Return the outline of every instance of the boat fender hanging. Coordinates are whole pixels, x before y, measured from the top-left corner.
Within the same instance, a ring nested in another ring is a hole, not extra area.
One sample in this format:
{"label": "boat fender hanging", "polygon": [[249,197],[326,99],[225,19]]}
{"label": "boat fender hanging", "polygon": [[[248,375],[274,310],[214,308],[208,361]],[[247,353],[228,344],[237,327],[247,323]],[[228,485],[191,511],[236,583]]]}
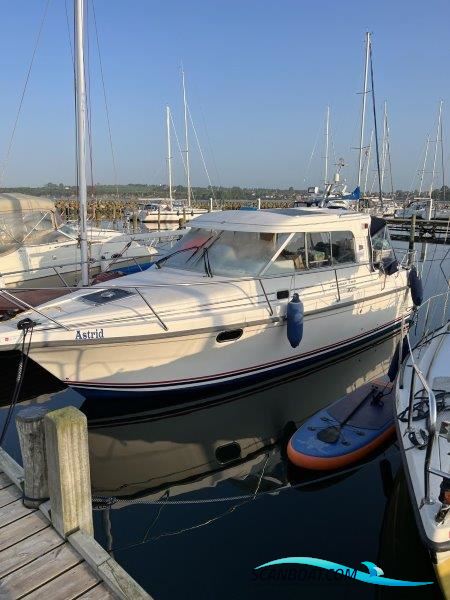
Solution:
{"label": "boat fender hanging", "polygon": [[418,274],[415,266],[412,266],[409,273],[408,282],[409,286],[411,290],[411,295],[413,302],[415,306],[421,306],[423,299],[423,289],[422,282]]}
{"label": "boat fender hanging", "polygon": [[293,348],[298,347],[303,337],[303,325],[304,307],[302,302],[299,297],[298,293],[294,293],[292,299],[288,302],[286,318],[287,322],[287,337],[290,344]]}
{"label": "boat fender hanging", "polygon": [[[390,381],[393,382],[398,374],[399,366],[403,361],[406,357],[409,351],[409,347],[406,335],[401,342],[400,340],[397,345],[393,356],[392,357],[387,374]],[[400,347],[401,349],[401,357],[399,357]]]}

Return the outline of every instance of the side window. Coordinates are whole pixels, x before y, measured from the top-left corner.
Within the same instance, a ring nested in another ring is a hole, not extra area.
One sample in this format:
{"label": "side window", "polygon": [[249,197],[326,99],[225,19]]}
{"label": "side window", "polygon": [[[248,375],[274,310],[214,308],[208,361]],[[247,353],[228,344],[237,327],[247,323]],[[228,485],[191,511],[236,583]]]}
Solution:
{"label": "side window", "polygon": [[297,233],[294,236],[281,252],[273,263],[269,267],[266,272],[268,274],[273,274],[303,270],[307,268],[305,241],[305,233]]}
{"label": "side window", "polygon": [[349,231],[342,232],[331,232],[332,263],[337,264],[351,262],[356,262],[355,255],[355,246],[353,233]]}
{"label": "side window", "polygon": [[310,269],[312,269],[329,266],[331,265],[331,256],[332,258],[331,248],[330,233],[321,233],[316,232],[307,234],[307,241],[308,263]]}

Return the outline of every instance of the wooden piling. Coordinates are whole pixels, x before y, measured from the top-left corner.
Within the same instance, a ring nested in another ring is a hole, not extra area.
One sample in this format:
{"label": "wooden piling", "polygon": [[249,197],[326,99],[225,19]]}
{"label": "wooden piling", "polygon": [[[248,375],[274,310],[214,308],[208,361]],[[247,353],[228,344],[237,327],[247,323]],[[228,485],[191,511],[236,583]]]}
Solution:
{"label": "wooden piling", "polygon": [[161,227],[161,208],[159,204],[158,206],[158,231],[160,231]]}
{"label": "wooden piling", "polygon": [[48,480],[52,520],[55,528],[64,538],[79,529],[89,535],[93,535],[92,503],[90,477],[88,445],[87,420],[85,415],[75,408],[71,406],[48,413],[44,418],[47,462],[48,466]]}
{"label": "wooden piling", "polygon": [[31,508],[38,508],[41,503],[47,500],[49,496],[47,470],[47,464],[45,447],[44,418],[48,412],[45,408],[37,406],[31,406],[20,411],[16,418],[16,423],[22,456],[24,469],[24,495],[23,502],[26,507]]}

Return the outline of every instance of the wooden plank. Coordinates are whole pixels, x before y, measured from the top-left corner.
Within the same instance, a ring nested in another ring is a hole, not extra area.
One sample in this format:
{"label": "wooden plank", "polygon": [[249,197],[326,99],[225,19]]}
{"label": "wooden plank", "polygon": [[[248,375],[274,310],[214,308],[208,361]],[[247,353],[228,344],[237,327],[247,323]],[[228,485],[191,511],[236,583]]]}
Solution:
{"label": "wooden plank", "polygon": [[96,586],[78,598],[78,600],[115,600],[118,598],[103,584],[101,583]]}
{"label": "wooden plank", "polygon": [[91,570],[86,563],[83,562],[34,591],[26,596],[26,600],[73,600],[96,586],[100,580]]}
{"label": "wooden plank", "polygon": [[0,489],[13,485],[12,481],[3,473],[0,473]]}
{"label": "wooden plank", "polygon": [[68,540],[88,563],[98,573],[100,577],[105,583],[120,599],[125,600],[131,598],[134,600],[152,600],[150,595],[102,548],[95,539],[81,531],[77,531],[69,536]]}
{"label": "wooden plank", "polygon": [[53,549],[63,544],[64,540],[51,528],[47,528],[0,552],[0,578],[3,577],[25,565]]}
{"label": "wooden plank", "polygon": [[21,518],[30,513],[36,512],[32,510],[25,507],[24,506],[21,499],[20,499],[4,507],[0,508],[0,528]]}
{"label": "wooden plank", "polygon": [[68,543],[54,549],[0,580],[0,598],[13,598],[17,600],[48,583],[50,581],[82,562],[82,559]]}
{"label": "wooden plank", "polygon": [[14,486],[4,488],[4,489],[0,491],[0,508],[12,503],[22,496],[21,492]]}
{"label": "wooden plank", "polygon": [[21,484],[23,480],[24,476],[22,467],[1,448],[0,449],[0,468],[10,479],[18,488],[21,488]]}
{"label": "wooden plank", "polygon": [[34,511],[20,519],[7,525],[0,530],[0,551],[4,550],[9,547],[34,534],[50,526],[50,524],[39,511]]}

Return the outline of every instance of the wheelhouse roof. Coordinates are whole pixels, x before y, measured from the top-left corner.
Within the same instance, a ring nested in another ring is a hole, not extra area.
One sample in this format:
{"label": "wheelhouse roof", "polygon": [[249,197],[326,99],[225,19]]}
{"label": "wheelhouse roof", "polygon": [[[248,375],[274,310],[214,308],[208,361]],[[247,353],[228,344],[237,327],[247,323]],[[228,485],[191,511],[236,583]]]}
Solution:
{"label": "wheelhouse roof", "polygon": [[50,211],[55,211],[55,202],[47,198],[18,193],[14,194],[10,193],[0,193],[0,213],[7,212],[19,212],[39,210]]}
{"label": "wheelhouse roof", "polygon": [[282,208],[280,209],[245,210],[229,210],[206,213],[191,220],[189,226],[193,228],[228,230],[235,231],[260,232],[269,232],[278,233],[313,230],[318,231],[322,228],[333,230],[342,230],[343,227],[351,229],[355,227],[359,229],[364,223],[370,224],[370,215],[342,210],[335,210],[308,208]]}

